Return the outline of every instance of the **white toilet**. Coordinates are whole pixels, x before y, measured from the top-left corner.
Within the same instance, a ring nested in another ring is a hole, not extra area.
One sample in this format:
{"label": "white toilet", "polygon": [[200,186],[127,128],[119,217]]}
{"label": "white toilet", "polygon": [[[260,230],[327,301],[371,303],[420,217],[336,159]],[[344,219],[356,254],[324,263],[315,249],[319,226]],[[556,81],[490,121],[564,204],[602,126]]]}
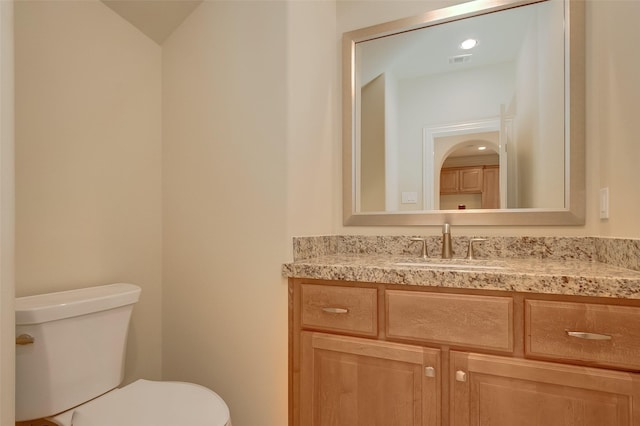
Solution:
{"label": "white toilet", "polygon": [[202,386],[189,383],[140,380],[118,389],[123,379],[125,349],[129,322],[133,306],[139,299],[141,288],[135,285],[121,283],[26,297],[16,298],[16,422],[43,418],[62,426],[231,426],[228,407],[216,393]]}

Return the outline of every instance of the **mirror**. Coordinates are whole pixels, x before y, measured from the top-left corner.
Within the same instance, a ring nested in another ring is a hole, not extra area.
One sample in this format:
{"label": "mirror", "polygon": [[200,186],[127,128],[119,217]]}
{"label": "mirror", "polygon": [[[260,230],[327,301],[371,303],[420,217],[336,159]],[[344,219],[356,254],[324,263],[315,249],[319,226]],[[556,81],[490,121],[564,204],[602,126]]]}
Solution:
{"label": "mirror", "polygon": [[581,0],[513,1],[476,0],[417,16],[345,33],[343,39],[343,143],[344,225],[439,225],[445,222],[466,225],[572,225],[584,223],[584,12]]}

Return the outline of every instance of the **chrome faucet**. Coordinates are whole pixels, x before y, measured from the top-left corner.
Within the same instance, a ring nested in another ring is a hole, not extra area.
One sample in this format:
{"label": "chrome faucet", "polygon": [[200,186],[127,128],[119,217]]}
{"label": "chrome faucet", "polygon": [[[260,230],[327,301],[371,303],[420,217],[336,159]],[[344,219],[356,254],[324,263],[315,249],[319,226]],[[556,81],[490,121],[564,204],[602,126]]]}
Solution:
{"label": "chrome faucet", "polygon": [[451,235],[450,230],[450,226],[448,223],[444,223],[442,230],[443,235],[442,238],[442,259],[450,259],[453,257],[452,248]]}
{"label": "chrome faucet", "polygon": [[416,238],[411,238],[410,241],[415,242],[422,242],[422,247],[421,258],[426,259],[428,258],[427,247],[426,240],[425,238],[421,238],[415,237]]}

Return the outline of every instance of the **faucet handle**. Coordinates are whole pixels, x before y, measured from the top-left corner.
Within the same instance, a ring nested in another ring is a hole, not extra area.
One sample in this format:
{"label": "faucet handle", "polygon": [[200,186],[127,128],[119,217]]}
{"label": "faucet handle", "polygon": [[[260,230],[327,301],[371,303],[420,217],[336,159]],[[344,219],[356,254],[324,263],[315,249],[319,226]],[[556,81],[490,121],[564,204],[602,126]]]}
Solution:
{"label": "faucet handle", "polygon": [[471,260],[476,258],[475,257],[473,245],[476,242],[483,242],[488,240],[485,238],[479,238],[473,237],[469,239],[469,243],[468,250],[466,258]]}
{"label": "faucet handle", "polygon": [[422,251],[421,256],[423,259],[427,259],[428,257],[426,239],[424,238],[414,237],[409,239],[411,240],[409,241],[416,242],[422,242]]}

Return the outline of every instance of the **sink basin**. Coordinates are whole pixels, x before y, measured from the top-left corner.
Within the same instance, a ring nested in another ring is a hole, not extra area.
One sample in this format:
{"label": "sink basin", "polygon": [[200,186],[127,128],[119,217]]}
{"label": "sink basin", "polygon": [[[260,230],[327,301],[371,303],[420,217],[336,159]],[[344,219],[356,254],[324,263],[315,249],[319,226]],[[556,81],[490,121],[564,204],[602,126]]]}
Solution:
{"label": "sink basin", "polygon": [[474,261],[469,261],[465,259],[457,259],[452,261],[437,261],[439,260],[431,261],[399,262],[393,264],[395,266],[402,266],[409,267],[446,269],[467,270],[502,270],[507,269],[503,266],[495,265],[474,263]]}

